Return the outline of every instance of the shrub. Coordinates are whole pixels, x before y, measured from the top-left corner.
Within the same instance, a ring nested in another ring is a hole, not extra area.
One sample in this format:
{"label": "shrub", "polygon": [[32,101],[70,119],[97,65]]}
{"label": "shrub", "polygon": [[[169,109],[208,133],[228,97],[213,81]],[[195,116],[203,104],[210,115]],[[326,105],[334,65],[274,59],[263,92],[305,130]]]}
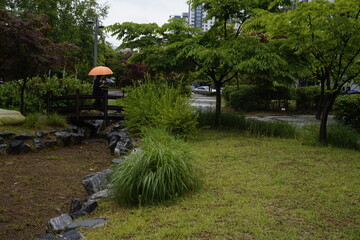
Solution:
{"label": "shrub", "polygon": [[172,88],[165,84],[159,85],[147,81],[142,85],[128,90],[128,96],[120,103],[124,108],[124,113],[126,120],[126,124],[129,129],[135,131],[140,132],[143,127],[165,127],[172,133],[176,135],[180,135],[186,138],[191,138],[196,136],[197,116],[194,109],[189,102],[189,98],[181,94],[179,89]]}
{"label": "shrub", "polygon": [[[228,112],[222,112],[220,116],[219,123],[219,127],[225,129],[227,129],[246,130],[246,121],[244,116],[242,115],[237,114]],[[199,111],[199,115],[198,119],[200,128],[201,127],[207,127],[214,126],[215,124],[215,111],[211,110],[208,110],[204,111]]]}
{"label": "shrub", "polygon": [[32,114],[28,114],[25,119],[24,125],[26,128],[35,129],[39,129],[44,127],[45,125],[44,121],[41,118],[41,114],[39,113],[30,113]]}
{"label": "shrub", "polygon": [[360,132],[360,94],[356,94],[354,95],[345,95],[339,96],[336,100],[333,108],[335,116],[335,118],[343,124],[352,126],[354,128],[358,131]]}
{"label": "shrub", "polygon": [[152,204],[175,198],[195,189],[199,186],[199,181],[192,160],[192,156],[186,143],[182,140],[177,139],[169,134],[165,129],[148,129],[144,132],[143,145],[140,151],[129,156],[127,160],[120,164],[114,167],[111,176],[111,180],[116,201],[121,204],[134,205],[138,204],[143,205]]}
{"label": "shrub", "polygon": [[[74,77],[58,78],[56,75],[51,77],[45,78],[34,77],[27,83],[27,87],[25,90],[24,103],[26,112],[30,113],[37,112],[45,112],[46,102],[46,93],[50,91],[52,92],[54,96],[72,95],[75,94],[77,89],[79,89],[81,94],[90,94],[92,86],[90,83],[84,83],[80,80]],[[0,94],[2,102],[2,107],[7,108],[15,108],[20,105],[20,90],[19,85],[14,81],[10,81],[12,82],[7,82],[0,87]]]}
{"label": "shrub", "polygon": [[318,86],[310,86],[308,87],[298,87],[295,92],[296,108],[297,111],[306,112],[318,110],[317,109],[320,97],[320,87]]}

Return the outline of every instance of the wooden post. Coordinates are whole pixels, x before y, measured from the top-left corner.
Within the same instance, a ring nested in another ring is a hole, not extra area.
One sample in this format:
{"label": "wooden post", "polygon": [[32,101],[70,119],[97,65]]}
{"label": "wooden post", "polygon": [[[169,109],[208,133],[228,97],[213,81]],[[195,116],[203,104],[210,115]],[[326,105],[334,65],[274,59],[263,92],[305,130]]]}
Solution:
{"label": "wooden post", "polygon": [[79,120],[80,112],[80,105],[79,107],[80,103],[79,98],[79,94],[80,92],[78,88],[76,91],[76,107],[75,105],[76,109],[76,118],[77,122]]}
{"label": "wooden post", "polygon": [[107,89],[103,89],[103,106],[104,116],[105,124],[107,124],[108,107],[108,91]]}

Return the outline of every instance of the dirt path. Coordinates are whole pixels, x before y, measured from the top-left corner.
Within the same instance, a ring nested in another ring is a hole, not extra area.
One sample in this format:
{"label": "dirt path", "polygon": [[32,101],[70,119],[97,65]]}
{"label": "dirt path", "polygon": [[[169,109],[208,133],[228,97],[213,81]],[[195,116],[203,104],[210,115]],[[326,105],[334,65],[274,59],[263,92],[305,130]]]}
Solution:
{"label": "dirt path", "polygon": [[0,239],[9,240],[32,239],[44,233],[46,221],[63,213],[68,213],[72,198],[78,198],[85,199],[86,193],[81,183],[81,179],[89,173],[103,170],[109,167],[113,158],[110,153],[105,141],[90,139],[83,144],[75,146],[53,150],[48,150],[26,154],[16,155],[0,156]]}

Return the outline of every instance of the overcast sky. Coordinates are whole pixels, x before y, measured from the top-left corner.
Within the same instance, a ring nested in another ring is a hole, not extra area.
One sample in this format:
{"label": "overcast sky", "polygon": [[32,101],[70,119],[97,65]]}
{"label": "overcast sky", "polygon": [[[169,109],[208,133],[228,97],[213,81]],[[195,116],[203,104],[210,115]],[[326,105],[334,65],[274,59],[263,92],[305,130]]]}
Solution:
{"label": "overcast sky", "polygon": [[[180,15],[184,12],[188,12],[188,6],[185,0],[96,0],[100,4],[108,3],[106,4],[110,7],[107,19],[103,20],[103,25],[106,26],[111,25],[117,22],[120,23],[126,22],[143,23],[151,23],[156,22],[159,26],[167,22],[170,15]],[[117,46],[121,43],[114,38],[112,38],[109,36],[105,39],[114,45]]]}

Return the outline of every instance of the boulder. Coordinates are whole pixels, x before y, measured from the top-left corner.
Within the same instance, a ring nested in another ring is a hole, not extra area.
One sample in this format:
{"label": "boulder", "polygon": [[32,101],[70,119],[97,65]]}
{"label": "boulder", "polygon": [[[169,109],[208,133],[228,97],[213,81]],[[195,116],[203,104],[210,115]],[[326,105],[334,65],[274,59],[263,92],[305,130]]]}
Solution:
{"label": "boulder", "polygon": [[61,141],[64,146],[69,146],[71,143],[71,134],[67,132],[63,131],[61,132],[57,132],[55,135],[57,139]]}
{"label": "boulder", "polygon": [[0,133],[0,137],[4,139],[8,139],[15,135],[16,135],[16,134],[9,132],[3,132],[5,133]]}
{"label": "boulder", "polygon": [[82,183],[85,189],[89,195],[90,195],[99,191],[103,190],[107,187],[108,183],[107,177],[111,172],[111,170],[109,169],[103,170],[105,171],[90,174],[86,176],[82,179]]}
{"label": "boulder", "polygon": [[83,234],[79,231],[73,230],[69,230],[71,231],[68,231],[61,235],[55,240],[78,240],[84,238]]}
{"label": "boulder", "polygon": [[81,217],[82,217],[93,212],[98,206],[98,205],[96,201],[87,201],[81,208],[80,210],[70,214],[71,218],[74,219]]}
{"label": "boulder", "polygon": [[8,144],[7,152],[10,154],[15,154],[26,153],[31,151],[31,147],[27,144],[23,143],[25,142],[21,140],[13,140],[8,143]]}
{"label": "boulder", "polygon": [[17,140],[29,140],[33,138],[33,136],[29,134],[25,133],[21,134],[19,134],[15,135],[14,139]]}
{"label": "boulder", "polygon": [[56,234],[58,234],[62,232],[66,229],[68,225],[72,223],[72,219],[69,214],[63,214],[59,216],[51,219],[48,221],[47,226],[50,232],[52,232]]}
{"label": "boulder", "polygon": [[0,144],[3,144],[5,141],[5,139],[1,137],[0,138]]}
{"label": "boulder", "polygon": [[80,221],[75,221],[68,225],[68,229],[75,229],[80,227],[93,228],[97,227],[102,226],[106,223],[107,219],[105,218],[97,218],[93,219],[87,219]]}

